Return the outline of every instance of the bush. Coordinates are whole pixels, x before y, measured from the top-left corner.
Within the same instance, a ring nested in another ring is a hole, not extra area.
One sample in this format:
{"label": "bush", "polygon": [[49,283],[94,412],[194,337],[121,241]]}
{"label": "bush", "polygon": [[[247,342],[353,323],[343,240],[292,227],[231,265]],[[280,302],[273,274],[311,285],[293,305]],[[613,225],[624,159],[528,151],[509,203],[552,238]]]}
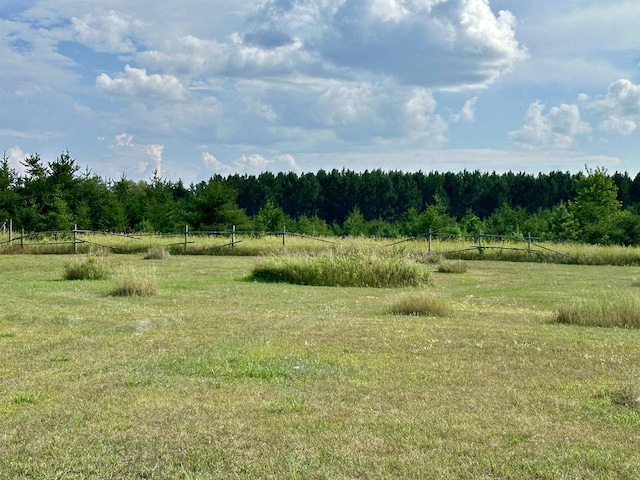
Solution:
{"label": "bush", "polygon": [[156,276],[155,271],[150,269],[138,270],[131,266],[124,267],[120,275],[121,279],[118,287],[112,293],[113,296],[152,296],[159,293],[159,289]]}
{"label": "bush", "polygon": [[257,281],[270,282],[283,282],[303,285],[326,286],[359,287],[391,287],[416,286],[427,283],[429,274],[425,267],[403,256],[386,255],[356,247],[351,247],[322,253],[316,256],[286,257],[271,257],[264,260],[254,268],[250,279]]}
{"label": "bush", "polygon": [[112,272],[109,266],[105,262],[103,257],[102,258],[94,255],[86,257],[83,261],[68,264],[65,266],[65,270],[63,278],[66,280],[100,280],[109,278],[111,276]]}
{"label": "bush", "polygon": [[434,295],[422,294],[423,295],[405,297],[399,300],[393,305],[389,311],[392,314],[402,315],[431,316],[442,317],[451,315],[452,309],[447,301]]}
{"label": "bush", "polygon": [[619,294],[609,290],[607,293],[598,295],[593,298],[575,301],[570,304],[559,309],[556,316],[558,322],[574,325],[610,327],[640,327],[640,296]]}

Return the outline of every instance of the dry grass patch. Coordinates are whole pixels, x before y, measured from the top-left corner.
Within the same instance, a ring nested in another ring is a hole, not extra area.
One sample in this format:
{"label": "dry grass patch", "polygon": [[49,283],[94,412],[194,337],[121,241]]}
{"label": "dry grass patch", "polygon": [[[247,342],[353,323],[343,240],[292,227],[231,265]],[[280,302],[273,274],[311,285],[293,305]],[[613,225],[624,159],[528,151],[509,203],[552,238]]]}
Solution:
{"label": "dry grass patch", "polygon": [[63,277],[66,280],[101,280],[110,278],[113,272],[102,256],[91,255],[81,261],[77,261],[65,265],[65,269]]}
{"label": "dry grass patch", "polygon": [[453,311],[451,305],[446,300],[431,294],[422,294],[404,297],[396,302],[390,309],[388,313],[399,315],[429,316],[440,317],[445,317],[451,315]]}
{"label": "dry grass patch", "polygon": [[127,297],[128,296],[137,296],[141,297],[157,295],[159,290],[156,273],[155,269],[137,269],[130,265],[123,267],[119,275],[119,284],[112,293],[113,296]]}
{"label": "dry grass patch", "polygon": [[281,282],[301,285],[355,287],[394,287],[417,286],[428,283],[429,273],[424,266],[407,257],[363,248],[339,248],[313,256],[270,257],[262,261],[254,268],[250,279],[263,282]]}
{"label": "dry grass patch", "polygon": [[558,322],[574,325],[608,327],[627,327],[640,328],[640,295],[631,293],[620,293],[611,291],[604,292],[588,299],[580,299],[558,309],[556,317]]}
{"label": "dry grass patch", "polygon": [[152,260],[164,260],[170,258],[171,256],[170,252],[166,248],[162,247],[151,247],[147,252],[144,258]]}
{"label": "dry grass patch", "polygon": [[454,273],[458,274],[468,272],[468,265],[466,262],[458,260],[442,260],[437,267],[437,271],[441,273]]}

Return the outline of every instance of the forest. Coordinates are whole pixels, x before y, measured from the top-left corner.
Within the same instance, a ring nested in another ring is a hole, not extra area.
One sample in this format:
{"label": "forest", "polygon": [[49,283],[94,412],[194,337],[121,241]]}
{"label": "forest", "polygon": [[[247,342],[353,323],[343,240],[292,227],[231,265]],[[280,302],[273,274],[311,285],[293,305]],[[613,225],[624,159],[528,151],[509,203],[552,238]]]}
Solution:
{"label": "forest", "polygon": [[5,153],[0,164],[0,226],[6,229],[9,221],[14,229],[35,232],[70,230],[75,227],[86,230],[121,232],[179,232],[188,224],[191,231],[227,231],[234,225],[238,231],[268,232],[281,230],[315,236],[341,236],[414,237],[433,232],[444,234],[529,235],[547,241],[571,241],[599,244],[640,245],[640,172],[632,179],[626,172],[610,174],[600,167],[575,174],[559,171],[536,174],[506,172],[501,174],[476,171],[448,172],[409,172],[376,170],[357,172],[346,169],[297,174],[264,172],[258,175],[214,175],[208,180],[186,186],[181,180],[171,181],[154,174],[149,180],[137,182],[123,177],[117,180],[105,179],[91,173],[88,167],[84,170],[68,152],[62,152],[57,158],[47,162],[37,154],[31,154],[23,162],[23,173],[19,174],[11,165]]}

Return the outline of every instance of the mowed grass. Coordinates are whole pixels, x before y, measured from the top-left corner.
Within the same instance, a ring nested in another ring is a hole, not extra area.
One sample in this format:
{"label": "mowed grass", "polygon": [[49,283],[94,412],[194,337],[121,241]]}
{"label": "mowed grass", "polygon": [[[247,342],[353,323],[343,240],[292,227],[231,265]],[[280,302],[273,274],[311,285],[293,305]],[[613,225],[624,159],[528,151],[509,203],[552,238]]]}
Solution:
{"label": "mowed grass", "polygon": [[[440,274],[433,265],[430,285],[395,289],[298,286],[244,281],[257,262],[256,258],[176,256],[162,261],[145,260],[142,255],[107,255],[113,270],[154,268],[159,294],[148,297],[112,297],[117,279],[68,282],[61,277],[72,256],[0,255],[0,478],[126,478],[247,479],[460,478],[569,479],[634,478],[640,470],[640,410],[633,399],[640,385],[640,329],[569,326],[555,321],[560,306],[607,291],[636,294],[640,291],[639,268],[473,261],[461,275]],[[399,300],[424,294],[435,295],[450,304],[452,313],[443,317],[387,314]]]}

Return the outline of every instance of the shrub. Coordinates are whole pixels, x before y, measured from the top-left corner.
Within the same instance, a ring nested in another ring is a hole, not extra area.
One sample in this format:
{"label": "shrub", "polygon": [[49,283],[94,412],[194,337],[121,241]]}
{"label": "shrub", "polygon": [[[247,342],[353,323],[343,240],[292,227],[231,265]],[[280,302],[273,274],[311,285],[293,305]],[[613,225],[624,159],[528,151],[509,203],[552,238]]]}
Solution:
{"label": "shrub", "polygon": [[152,296],[158,294],[159,292],[155,270],[150,269],[138,270],[131,266],[124,267],[120,275],[120,282],[118,286],[112,293],[113,296]]}
{"label": "shrub", "polygon": [[359,287],[388,287],[417,286],[428,282],[428,272],[425,267],[403,256],[386,255],[356,247],[338,249],[322,253],[316,256],[284,257],[271,257],[264,260],[255,267],[250,278],[255,281],[272,282],[283,282],[303,285],[326,286]]}
{"label": "shrub", "polygon": [[463,273],[467,272],[468,268],[468,264],[462,261],[448,260],[443,260],[438,264],[437,271],[441,273]]}
{"label": "shrub", "polygon": [[578,300],[560,308],[557,313],[556,320],[561,323],[585,326],[618,327],[640,327],[640,296],[619,294],[608,290],[605,294],[601,294],[589,299]]}
{"label": "shrub", "polygon": [[393,314],[402,315],[429,316],[443,317],[451,315],[452,309],[447,301],[434,295],[426,294],[421,295],[405,297],[399,300],[390,308],[389,313]]}
{"label": "shrub", "polygon": [[100,280],[109,278],[111,276],[112,272],[110,268],[103,259],[105,258],[92,255],[87,257],[82,261],[68,264],[65,266],[64,279],[67,280]]}

